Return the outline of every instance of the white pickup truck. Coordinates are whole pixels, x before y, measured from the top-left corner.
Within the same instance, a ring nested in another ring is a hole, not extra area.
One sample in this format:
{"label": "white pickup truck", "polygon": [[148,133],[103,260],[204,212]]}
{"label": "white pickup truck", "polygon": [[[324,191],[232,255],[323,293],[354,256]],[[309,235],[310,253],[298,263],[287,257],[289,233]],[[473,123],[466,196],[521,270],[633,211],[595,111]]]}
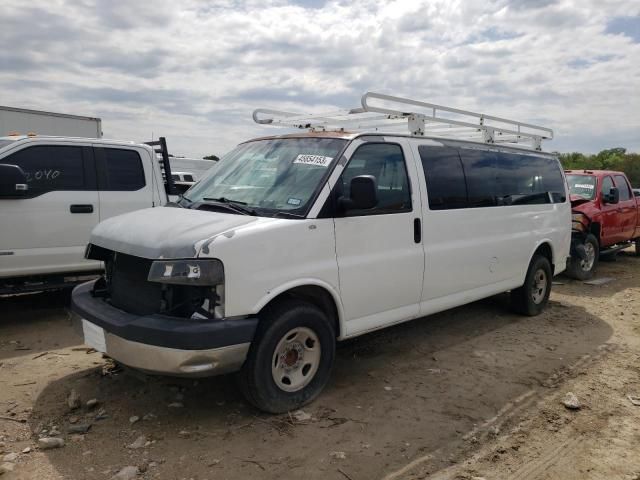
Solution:
{"label": "white pickup truck", "polygon": [[[102,262],[84,259],[84,253],[92,228],[107,218],[144,208],[166,205],[174,187],[171,175],[165,175],[165,170],[170,172],[164,139],[146,144],[104,139],[39,136],[0,137],[0,294],[57,288],[71,284],[102,270]],[[158,144],[166,162],[159,162],[154,149]]]}

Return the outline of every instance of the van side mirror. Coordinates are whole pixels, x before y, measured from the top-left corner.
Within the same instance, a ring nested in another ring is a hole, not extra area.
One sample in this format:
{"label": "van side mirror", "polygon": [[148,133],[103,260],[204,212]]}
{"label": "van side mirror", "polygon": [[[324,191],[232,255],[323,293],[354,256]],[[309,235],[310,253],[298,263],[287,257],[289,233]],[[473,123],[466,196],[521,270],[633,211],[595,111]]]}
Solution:
{"label": "van side mirror", "polygon": [[25,196],[28,190],[27,179],[23,170],[18,165],[0,164],[0,198],[19,198]]}
{"label": "van side mirror", "polygon": [[370,209],[376,206],[378,202],[377,193],[377,186],[375,177],[371,175],[362,175],[352,178],[350,185],[350,198],[340,197],[339,202],[339,206],[343,211],[354,210],[363,210]]}
{"label": "van side mirror", "polygon": [[618,188],[614,187],[612,187],[607,195],[604,196],[604,202],[606,203],[615,204],[619,203],[619,192]]}

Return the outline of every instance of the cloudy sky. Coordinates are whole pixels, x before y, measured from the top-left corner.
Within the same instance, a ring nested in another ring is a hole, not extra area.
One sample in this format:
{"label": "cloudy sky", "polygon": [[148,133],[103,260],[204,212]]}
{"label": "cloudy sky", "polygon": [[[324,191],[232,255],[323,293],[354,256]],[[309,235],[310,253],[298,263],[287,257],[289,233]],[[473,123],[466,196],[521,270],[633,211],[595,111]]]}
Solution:
{"label": "cloudy sky", "polygon": [[640,152],[640,1],[636,0],[468,0],[352,1],[336,0],[163,1],[93,0],[3,0],[0,15],[0,104],[102,117],[105,136],[139,141],[165,134],[173,153],[197,157],[212,153],[220,155],[248,137],[273,133],[275,128],[258,126],[250,120],[253,108],[268,107],[294,111],[324,111],[357,106],[364,91],[378,91],[541,124],[555,129],[556,139],[545,148],[552,150],[592,152],[619,145]]}

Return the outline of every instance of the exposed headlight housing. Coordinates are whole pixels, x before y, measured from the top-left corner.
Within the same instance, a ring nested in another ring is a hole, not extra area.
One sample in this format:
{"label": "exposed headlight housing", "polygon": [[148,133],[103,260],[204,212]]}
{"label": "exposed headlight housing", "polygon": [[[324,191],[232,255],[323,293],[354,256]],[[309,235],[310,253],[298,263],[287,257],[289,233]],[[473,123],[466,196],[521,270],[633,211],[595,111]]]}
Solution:
{"label": "exposed headlight housing", "polygon": [[202,286],[215,286],[224,282],[224,270],[222,262],[217,259],[183,259],[181,260],[160,260],[154,261],[151,265],[147,281],[170,284]]}
{"label": "exposed headlight housing", "polygon": [[589,218],[585,214],[581,213],[572,213],[572,230],[579,232],[584,232],[588,231],[589,227]]}

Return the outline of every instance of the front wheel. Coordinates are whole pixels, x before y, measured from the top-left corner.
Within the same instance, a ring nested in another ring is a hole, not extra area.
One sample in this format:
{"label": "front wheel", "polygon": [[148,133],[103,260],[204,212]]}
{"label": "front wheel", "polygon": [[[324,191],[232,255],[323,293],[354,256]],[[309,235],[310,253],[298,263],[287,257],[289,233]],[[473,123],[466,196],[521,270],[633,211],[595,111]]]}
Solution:
{"label": "front wheel", "polygon": [[567,275],[572,278],[579,280],[588,280],[593,276],[599,257],[599,248],[598,241],[593,234],[588,234],[586,237],[583,245],[585,253],[585,258],[581,259],[575,256],[570,257],[567,267]]}
{"label": "front wheel", "polygon": [[534,316],[540,314],[547,304],[551,289],[552,283],[552,270],[551,265],[548,259],[541,255],[534,255],[531,261],[525,278],[525,282],[523,286],[517,289],[511,290],[511,301],[512,309],[518,313],[529,316]]}
{"label": "front wheel", "polygon": [[313,400],[325,386],[329,378],[335,355],[335,333],[331,322],[323,312],[314,305],[301,301],[291,301],[281,303],[266,310],[262,318],[244,365],[239,374],[240,388],[248,401],[261,410],[271,413],[281,413],[299,408]]}

